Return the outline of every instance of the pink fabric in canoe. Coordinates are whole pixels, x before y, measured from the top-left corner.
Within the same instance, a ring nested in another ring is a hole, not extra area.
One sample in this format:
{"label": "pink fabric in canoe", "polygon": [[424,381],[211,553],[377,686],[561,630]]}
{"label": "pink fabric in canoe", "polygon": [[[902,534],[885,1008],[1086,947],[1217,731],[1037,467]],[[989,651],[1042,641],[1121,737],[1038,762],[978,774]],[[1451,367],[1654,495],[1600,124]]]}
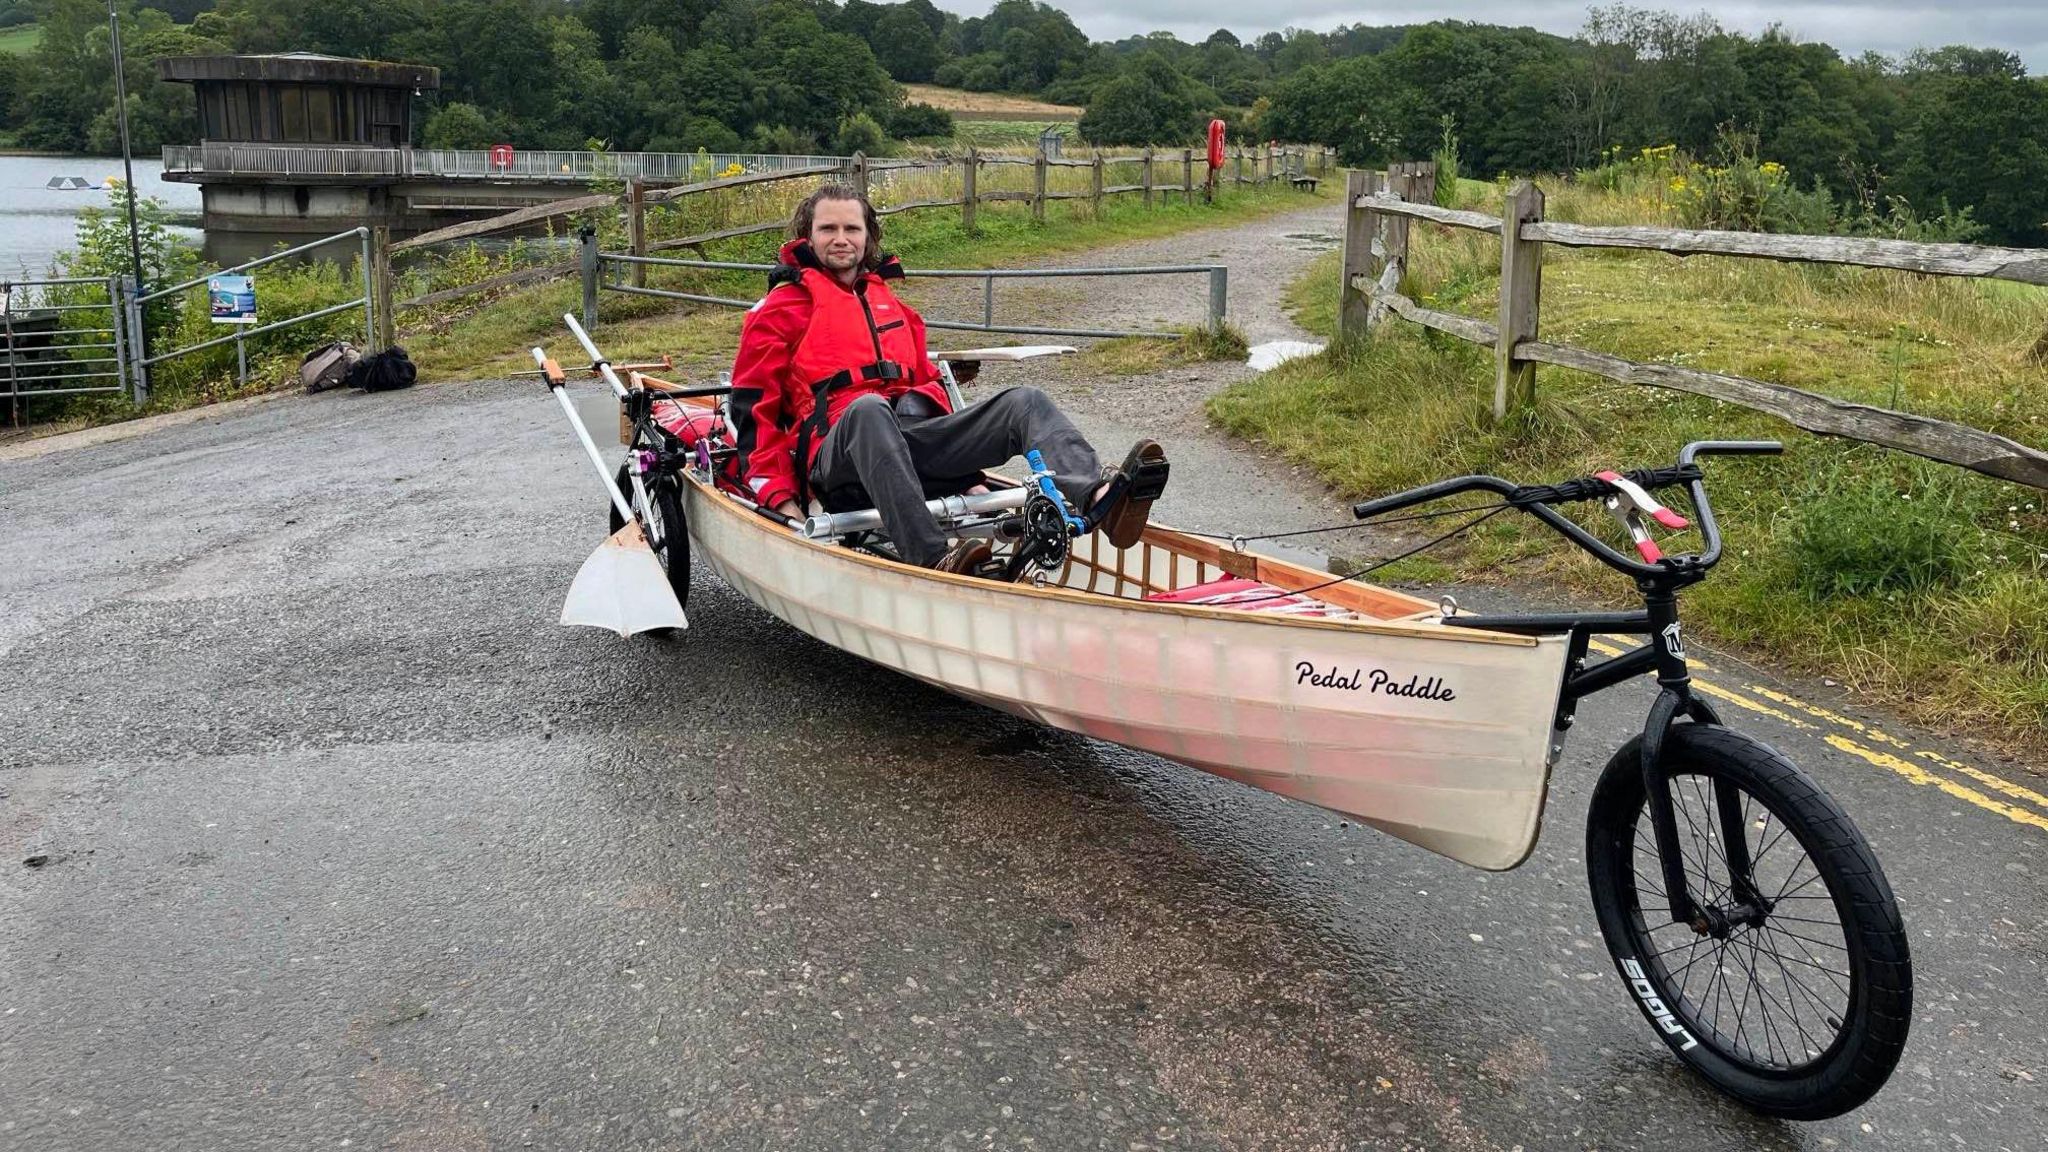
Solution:
{"label": "pink fabric in canoe", "polygon": [[1351,618],[1356,614],[1349,610],[1320,602],[1301,594],[1289,593],[1270,584],[1248,578],[1226,577],[1174,591],[1148,595],[1145,599],[1154,602],[1179,603],[1298,615],[1340,618]]}

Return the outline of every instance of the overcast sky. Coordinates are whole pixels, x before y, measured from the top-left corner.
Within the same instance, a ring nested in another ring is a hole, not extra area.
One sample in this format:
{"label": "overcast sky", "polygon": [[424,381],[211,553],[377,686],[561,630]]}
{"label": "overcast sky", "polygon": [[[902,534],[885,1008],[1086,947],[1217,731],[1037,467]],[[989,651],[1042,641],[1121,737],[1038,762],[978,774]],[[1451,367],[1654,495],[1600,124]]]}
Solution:
{"label": "overcast sky", "polygon": [[[1639,3],[1635,6],[1691,13],[1705,10],[1727,28],[1756,34],[1775,21],[1803,40],[1826,42],[1850,57],[1869,49],[1895,54],[1919,47],[1959,43],[2017,51],[2034,75],[2048,74],[2048,0],[1941,5],[1907,0],[1864,0],[1854,3],[1785,0],[1780,3]],[[1268,0],[1248,7],[1240,0],[1052,0],[1093,40],[1111,40],[1160,29],[1197,43],[1220,25],[1247,41],[1266,31],[1292,26],[1324,31],[1340,24],[1393,25],[1445,19],[1527,26],[1567,35],[1582,26],[1589,4],[1578,0],[1456,0],[1383,6],[1333,0]],[[985,15],[993,0],[935,0],[940,6],[966,15]]]}

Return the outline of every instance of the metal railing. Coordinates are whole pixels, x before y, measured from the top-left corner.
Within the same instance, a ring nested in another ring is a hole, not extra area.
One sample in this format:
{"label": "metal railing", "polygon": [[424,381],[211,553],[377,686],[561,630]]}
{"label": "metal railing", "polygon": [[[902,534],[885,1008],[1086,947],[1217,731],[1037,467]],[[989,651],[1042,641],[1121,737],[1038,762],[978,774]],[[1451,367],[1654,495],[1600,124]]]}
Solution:
{"label": "metal railing", "polygon": [[134,311],[139,318],[143,305],[205,286],[211,276],[246,272],[265,265],[296,257],[321,247],[353,239],[361,244],[362,297],[258,326],[235,325],[235,332],[154,355],[145,355],[139,345],[134,345],[132,368],[138,382],[139,396],[146,396],[148,369],[153,365],[232,342],[236,345],[239,378],[245,385],[248,377],[247,339],[360,307],[364,310],[365,350],[375,351],[375,320],[371,274],[371,229],[358,227],[177,284],[136,298]]}
{"label": "metal railing", "polygon": [[680,181],[717,175],[735,164],[752,173],[846,163],[845,157],[756,154],[631,153],[539,150],[514,152],[507,161],[497,162],[490,151],[208,142],[197,145],[165,145],[162,168],[167,175],[315,176],[578,183],[604,178]]}
{"label": "metal railing", "polygon": [[128,390],[129,294],[126,282],[117,277],[71,277],[0,282],[0,396],[6,396],[11,423],[22,424],[27,402],[38,399],[89,394],[118,393]]}
{"label": "metal railing", "polygon": [[[920,279],[978,279],[982,281],[982,316],[979,322],[925,318],[926,328],[1007,334],[1109,339],[1126,337],[1176,339],[1186,334],[1180,331],[1098,329],[1001,324],[995,322],[995,284],[996,280],[1087,277],[1119,277],[1165,275],[1205,275],[1208,283],[1206,328],[1220,332],[1227,313],[1227,267],[1220,265],[1157,266],[1012,269],[924,269],[913,274]],[[651,266],[728,271],[771,271],[776,265],[766,264],[635,256],[600,252],[593,237],[586,236],[582,245],[583,321],[586,328],[596,327],[600,290],[728,307],[751,308],[757,300],[634,286],[604,280],[604,266]]]}

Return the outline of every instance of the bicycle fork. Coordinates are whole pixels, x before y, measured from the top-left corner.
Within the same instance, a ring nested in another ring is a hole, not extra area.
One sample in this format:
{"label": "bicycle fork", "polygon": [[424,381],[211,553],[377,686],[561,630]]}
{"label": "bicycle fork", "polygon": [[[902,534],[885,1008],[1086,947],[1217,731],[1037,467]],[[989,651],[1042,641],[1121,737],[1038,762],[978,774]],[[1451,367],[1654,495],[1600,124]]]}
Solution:
{"label": "bicycle fork", "polygon": [[[1712,778],[1721,856],[1729,872],[1731,904],[1725,906],[1697,901],[1689,888],[1670,789],[1671,776],[1662,769],[1662,750],[1668,731],[1682,713],[1693,722],[1719,725],[1720,719],[1711,706],[1693,694],[1673,590],[1645,590],[1660,693],[1650,712],[1641,746],[1644,783],[1664,885],[1674,923],[1688,924],[1697,934],[1724,938],[1740,923],[1760,924],[1770,909],[1756,887],[1740,795],[1733,782]],[[1703,863],[1703,881],[1714,854],[1709,850]],[[1713,892],[1700,894],[1711,901]]]}

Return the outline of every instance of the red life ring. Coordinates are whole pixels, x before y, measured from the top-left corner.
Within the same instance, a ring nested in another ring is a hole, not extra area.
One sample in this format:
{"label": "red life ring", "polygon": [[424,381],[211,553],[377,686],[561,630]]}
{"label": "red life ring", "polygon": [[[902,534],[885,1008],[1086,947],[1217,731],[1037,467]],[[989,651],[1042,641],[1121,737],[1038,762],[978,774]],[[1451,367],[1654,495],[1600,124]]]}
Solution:
{"label": "red life ring", "polygon": [[1207,146],[1207,165],[1213,170],[1223,168],[1225,161],[1225,121],[1213,118],[1208,127]]}

